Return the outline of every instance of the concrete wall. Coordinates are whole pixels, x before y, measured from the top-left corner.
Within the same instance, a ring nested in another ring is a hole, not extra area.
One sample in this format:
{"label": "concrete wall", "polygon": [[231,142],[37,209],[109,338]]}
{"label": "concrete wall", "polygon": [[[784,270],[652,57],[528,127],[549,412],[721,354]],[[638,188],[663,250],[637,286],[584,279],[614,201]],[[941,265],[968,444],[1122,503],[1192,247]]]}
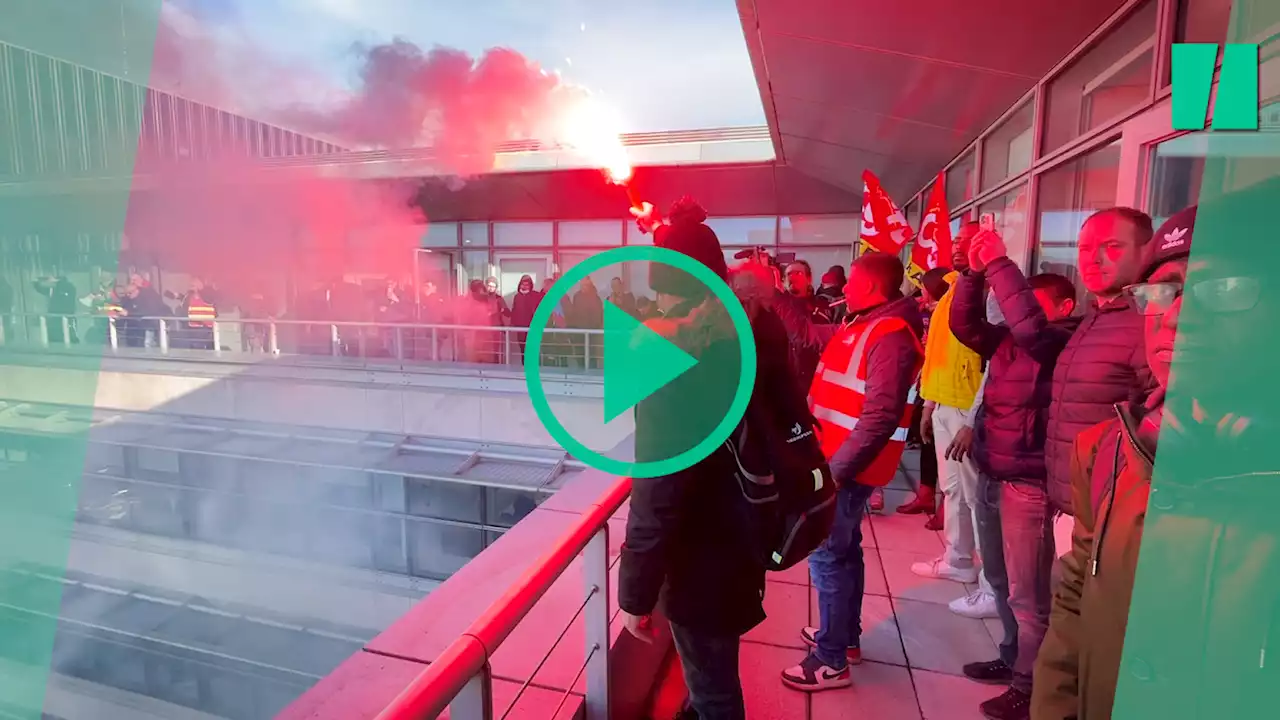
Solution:
{"label": "concrete wall", "polygon": [[[264,423],[550,447],[558,446],[535,414],[522,372],[473,366],[350,367],[272,359],[249,362],[116,357],[90,358],[46,352],[5,351],[1,354],[0,399],[55,404],[82,404],[86,387],[94,387],[95,407],[133,411],[146,411]],[[615,448],[630,436],[634,425],[628,416],[603,426],[603,386],[600,377],[546,374],[543,382],[552,410],[568,430],[595,450]]]}

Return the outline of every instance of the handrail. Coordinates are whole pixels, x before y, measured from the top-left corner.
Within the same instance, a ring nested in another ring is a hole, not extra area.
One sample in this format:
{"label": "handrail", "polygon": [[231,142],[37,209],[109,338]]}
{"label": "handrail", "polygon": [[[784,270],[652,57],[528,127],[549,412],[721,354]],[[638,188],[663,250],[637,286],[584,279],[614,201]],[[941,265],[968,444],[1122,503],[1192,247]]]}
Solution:
{"label": "handrail", "polygon": [[[318,319],[314,320],[268,317],[259,318],[239,317],[217,317],[212,322],[230,324],[270,324],[292,326],[320,326],[455,330],[493,331],[498,332],[529,332],[529,327],[502,325],[469,325],[445,323],[429,323],[335,320]],[[51,319],[83,319],[87,320],[110,319],[107,315],[90,313],[80,314],[63,314],[28,312],[15,313],[0,313],[0,317],[35,320],[42,318]],[[173,322],[188,322],[190,318],[183,316],[129,315],[111,319],[146,320]],[[556,327],[548,326],[545,332],[553,332],[598,335],[603,335],[604,331],[598,328]]]}
{"label": "handrail", "polygon": [[[482,685],[487,685],[487,664],[496,650],[583,550],[607,530],[607,523],[631,494],[630,478],[621,478],[557,540],[549,550],[531,564],[521,577],[452,643],[387,706],[376,716],[375,720],[424,720],[438,717],[471,682],[480,675]],[[607,603],[607,594],[599,587]],[[485,687],[482,696],[489,696]]]}

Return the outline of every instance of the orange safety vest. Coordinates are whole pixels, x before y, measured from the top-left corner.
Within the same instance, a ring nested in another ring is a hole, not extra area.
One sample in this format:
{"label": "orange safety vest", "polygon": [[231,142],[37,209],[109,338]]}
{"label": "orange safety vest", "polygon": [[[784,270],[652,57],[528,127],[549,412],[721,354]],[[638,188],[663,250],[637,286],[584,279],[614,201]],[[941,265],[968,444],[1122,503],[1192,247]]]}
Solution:
{"label": "orange safety vest", "polygon": [[198,299],[193,299],[188,304],[188,325],[193,328],[205,327],[212,328],[216,317],[216,311],[214,307]]}
{"label": "orange safety vest", "polygon": [[[852,432],[861,415],[866,389],[867,362],[869,351],[879,339],[891,333],[906,329],[920,351],[912,371],[917,378],[923,362],[923,348],[904,319],[883,317],[860,322],[852,322],[841,329],[826,348],[817,367],[809,396],[810,410],[818,422],[822,449],[829,461]],[[860,484],[876,487],[886,486],[897,472],[914,412],[914,404],[917,391],[914,382],[904,402],[899,425],[888,443],[856,479]]]}

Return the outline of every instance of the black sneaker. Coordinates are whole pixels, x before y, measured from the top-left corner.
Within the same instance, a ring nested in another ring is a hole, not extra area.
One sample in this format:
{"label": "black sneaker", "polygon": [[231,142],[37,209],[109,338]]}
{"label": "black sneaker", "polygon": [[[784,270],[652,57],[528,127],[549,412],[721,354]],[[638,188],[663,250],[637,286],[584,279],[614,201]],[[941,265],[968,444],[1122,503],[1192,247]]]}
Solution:
{"label": "black sneaker", "polygon": [[1030,720],[1030,695],[1022,691],[1010,687],[1005,693],[980,704],[980,710],[988,720]]}
{"label": "black sneaker", "polygon": [[963,668],[963,674],[970,679],[985,684],[1008,684],[1012,679],[1012,669],[1002,660],[986,661],[967,664]]}
{"label": "black sneaker", "polygon": [[847,665],[840,670],[828,666],[814,655],[809,653],[799,665],[784,670],[781,675],[782,683],[790,688],[804,692],[813,692],[850,686],[852,683],[850,669]]}

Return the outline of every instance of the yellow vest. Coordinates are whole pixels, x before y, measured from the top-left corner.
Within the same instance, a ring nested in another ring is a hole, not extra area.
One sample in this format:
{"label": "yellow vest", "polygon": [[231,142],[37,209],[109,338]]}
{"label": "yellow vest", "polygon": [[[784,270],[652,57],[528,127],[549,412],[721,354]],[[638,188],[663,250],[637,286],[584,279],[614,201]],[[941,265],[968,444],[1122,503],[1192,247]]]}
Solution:
{"label": "yellow vest", "polygon": [[978,354],[958,341],[949,329],[949,319],[958,273],[954,271],[945,276],[951,287],[939,301],[931,318],[926,344],[920,394],[926,400],[951,407],[969,410],[975,398],[982,378],[982,360]]}

